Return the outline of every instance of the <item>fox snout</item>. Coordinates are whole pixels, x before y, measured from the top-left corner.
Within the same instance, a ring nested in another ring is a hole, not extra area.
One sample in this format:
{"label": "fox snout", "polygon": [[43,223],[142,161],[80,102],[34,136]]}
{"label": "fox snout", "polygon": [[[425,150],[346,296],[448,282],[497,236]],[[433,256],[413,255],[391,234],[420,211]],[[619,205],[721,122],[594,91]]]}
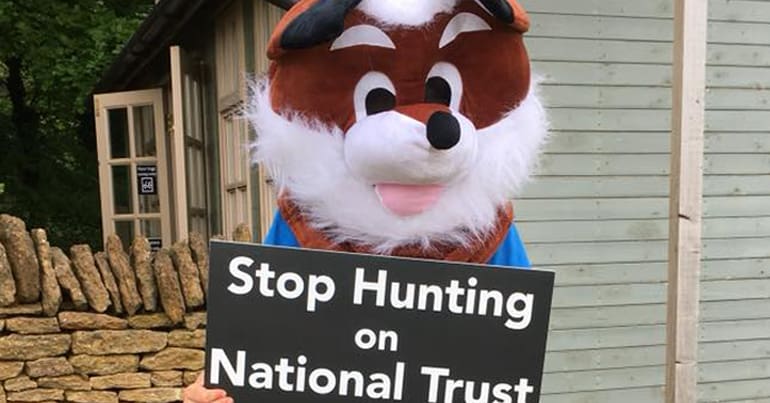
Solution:
{"label": "fox snout", "polygon": [[419,103],[397,106],[389,110],[376,113],[358,120],[344,135],[344,154],[348,166],[355,175],[369,183],[378,184],[429,185],[446,184],[466,172],[474,161],[477,147],[476,130],[471,121],[462,114],[442,104],[428,103]]}
{"label": "fox snout", "polygon": [[451,112],[449,108],[443,105],[435,104],[417,104],[408,106],[396,107],[394,111],[418,121],[425,126],[425,134],[430,145],[437,150],[448,150],[453,148],[460,142],[462,129],[459,121]]}

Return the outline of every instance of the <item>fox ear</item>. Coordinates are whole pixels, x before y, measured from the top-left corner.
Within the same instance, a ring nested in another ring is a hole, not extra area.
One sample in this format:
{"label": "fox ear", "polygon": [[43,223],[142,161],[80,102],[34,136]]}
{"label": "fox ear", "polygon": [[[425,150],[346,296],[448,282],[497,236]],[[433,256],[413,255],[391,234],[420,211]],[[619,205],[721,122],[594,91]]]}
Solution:
{"label": "fox ear", "polygon": [[474,0],[487,12],[504,22],[513,26],[514,28],[523,33],[528,31],[530,23],[528,15],[522,6],[515,0]]}
{"label": "fox ear", "polygon": [[268,56],[274,58],[280,55],[283,51],[307,48],[336,39],[344,30],[344,20],[348,13],[359,4],[361,0],[302,0],[293,6],[279,23],[272,35],[268,49]]}

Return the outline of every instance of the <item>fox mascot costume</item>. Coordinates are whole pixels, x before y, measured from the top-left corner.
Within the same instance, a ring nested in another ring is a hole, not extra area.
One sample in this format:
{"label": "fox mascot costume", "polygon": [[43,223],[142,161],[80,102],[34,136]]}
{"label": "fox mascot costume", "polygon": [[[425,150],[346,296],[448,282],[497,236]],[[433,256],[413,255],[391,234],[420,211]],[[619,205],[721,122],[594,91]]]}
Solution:
{"label": "fox mascot costume", "polygon": [[265,243],[310,248],[526,267],[530,264],[513,223],[512,198],[527,178],[547,133],[544,112],[531,85],[530,66],[522,35],[529,27],[528,15],[515,0],[300,0],[286,13],[271,37],[267,53],[272,62],[267,79],[255,85],[248,115],[258,134],[254,149],[255,160],[266,167],[279,188],[279,211]]}
{"label": "fox mascot costume", "polygon": [[[256,84],[247,114],[258,134],[254,148],[256,161],[266,166],[279,189],[279,210],[265,243],[278,245],[525,267],[531,265],[514,226],[511,199],[528,177],[547,132],[546,116],[531,84],[529,60],[521,37],[530,24],[526,13],[516,0],[299,0],[276,26],[267,51],[272,63],[266,80]],[[223,390],[205,390],[202,377],[184,391],[185,403],[233,403]]]}

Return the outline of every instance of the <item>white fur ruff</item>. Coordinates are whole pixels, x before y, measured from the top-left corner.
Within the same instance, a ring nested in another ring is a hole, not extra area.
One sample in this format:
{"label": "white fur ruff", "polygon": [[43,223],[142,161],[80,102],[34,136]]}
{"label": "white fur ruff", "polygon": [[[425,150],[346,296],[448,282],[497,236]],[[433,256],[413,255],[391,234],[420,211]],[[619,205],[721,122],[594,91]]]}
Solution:
{"label": "white fur ruff", "polygon": [[422,0],[362,0],[358,7],[358,9],[377,20],[386,26],[391,27],[409,26],[414,27],[418,27],[426,24],[431,21],[436,14],[447,12],[451,12],[459,2],[459,0],[434,0],[430,1]]}
{"label": "white fur ruff", "polygon": [[295,113],[284,116],[277,115],[271,107],[268,83],[257,83],[247,114],[257,133],[257,141],[253,144],[254,160],[267,168],[280,191],[287,191],[295,203],[307,213],[310,225],[323,232],[334,242],[350,241],[371,246],[376,253],[387,253],[397,247],[416,243],[428,248],[434,242],[449,242],[455,244],[466,244],[487,234],[496,225],[498,207],[512,198],[527,180],[546,138],[548,126],[544,110],[533,88],[520,106],[506,115],[500,122],[471,134],[477,137],[478,151],[469,171],[449,184],[439,201],[430,209],[416,216],[399,217],[384,209],[371,185],[353,175],[345,161],[343,132],[337,127],[328,127]]}

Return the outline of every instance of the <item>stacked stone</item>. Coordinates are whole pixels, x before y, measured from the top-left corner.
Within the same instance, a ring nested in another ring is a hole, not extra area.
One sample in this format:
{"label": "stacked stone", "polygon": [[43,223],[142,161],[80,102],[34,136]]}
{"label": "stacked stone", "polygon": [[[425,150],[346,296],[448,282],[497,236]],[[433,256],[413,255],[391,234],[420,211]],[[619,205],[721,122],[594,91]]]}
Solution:
{"label": "stacked stone", "polygon": [[175,402],[180,400],[182,388],[195,380],[204,364],[205,326],[205,312],[186,313],[182,325],[177,325],[164,313],[132,315],[127,318],[90,312],[64,311],[51,318],[42,316],[42,308],[33,311],[26,307],[22,316],[15,316],[7,308],[2,320],[3,334],[0,338],[0,402],[41,402],[60,401],[92,403],[145,402]]}
{"label": "stacked stone", "polygon": [[190,241],[182,241],[152,254],[147,238],[141,237],[134,239],[127,254],[119,237],[113,234],[108,237],[104,252],[93,252],[89,245],[74,245],[69,250],[69,255],[59,248],[49,246],[45,230],[35,229],[28,233],[24,221],[10,215],[0,214],[0,307],[6,307],[41,303],[45,316],[54,317],[61,309],[90,310],[96,312],[130,316],[138,313],[163,312],[176,324],[182,324],[185,312],[203,309],[205,302],[205,291],[208,278],[208,259],[205,242],[199,234],[191,234]]}
{"label": "stacked stone", "polygon": [[153,253],[146,238],[137,237],[125,253],[121,239],[114,235],[108,237],[104,252],[93,253],[89,245],[74,245],[66,254],[62,249],[49,246],[45,231],[37,229],[28,232],[23,220],[4,214],[0,216],[0,403],[17,402],[179,402],[182,387],[194,381],[204,364],[205,292],[208,275],[208,258],[204,240],[200,235],[192,234],[191,239]]}

